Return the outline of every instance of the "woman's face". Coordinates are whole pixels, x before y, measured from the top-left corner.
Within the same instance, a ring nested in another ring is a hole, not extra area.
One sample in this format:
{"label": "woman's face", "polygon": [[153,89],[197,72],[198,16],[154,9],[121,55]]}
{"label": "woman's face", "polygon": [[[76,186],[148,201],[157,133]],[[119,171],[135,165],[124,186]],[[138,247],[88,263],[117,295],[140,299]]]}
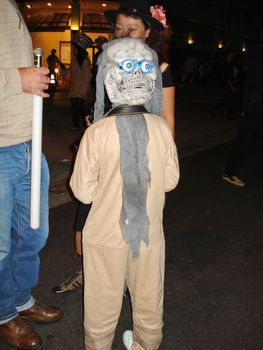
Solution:
{"label": "woman's face", "polygon": [[132,17],[124,15],[125,14],[119,14],[116,19],[116,23],[115,27],[114,36],[116,38],[128,37],[133,38],[139,38],[145,41],[147,37],[148,38],[150,31],[150,29],[146,29],[144,24],[142,20],[140,19],[136,19]]}

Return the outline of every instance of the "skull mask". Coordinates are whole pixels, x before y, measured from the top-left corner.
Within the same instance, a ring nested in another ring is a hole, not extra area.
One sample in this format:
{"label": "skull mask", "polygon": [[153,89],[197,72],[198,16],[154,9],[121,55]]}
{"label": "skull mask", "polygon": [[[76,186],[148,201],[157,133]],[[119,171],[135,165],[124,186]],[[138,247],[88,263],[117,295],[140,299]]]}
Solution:
{"label": "skull mask", "polygon": [[145,103],[151,96],[155,87],[155,81],[157,76],[155,67],[153,63],[153,55],[149,48],[139,39],[124,38],[122,39],[117,39],[111,42],[106,49],[105,52],[107,59],[107,71],[104,82],[107,92],[109,98],[114,105],[140,105]]}

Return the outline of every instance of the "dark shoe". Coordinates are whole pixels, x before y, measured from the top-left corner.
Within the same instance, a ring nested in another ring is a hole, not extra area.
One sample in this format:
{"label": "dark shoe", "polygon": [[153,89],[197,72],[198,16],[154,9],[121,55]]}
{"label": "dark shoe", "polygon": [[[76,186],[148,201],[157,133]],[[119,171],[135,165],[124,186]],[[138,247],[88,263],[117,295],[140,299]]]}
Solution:
{"label": "dark shoe", "polygon": [[30,308],[26,310],[19,312],[20,317],[24,319],[28,320],[32,322],[45,324],[47,323],[51,323],[59,321],[63,316],[63,312],[60,308],[51,306],[43,305],[36,301],[34,305]]}
{"label": "dark shoe", "polygon": [[75,264],[76,264],[75,268],[75,272],[68,278],[65,281],[58,285],[53,288],[52,291],[57,294],[61,294],[63,293],[75,291],[77,289],[83,286],[83,256],[79,254],[76,254],[75,259]]}
{"label": "dark shoe", "polygon": [[4,324],[0,325],[0,335],[6,343],[10,345],[19,349],[26,349],[30,350],[32,349],[36,349],[42,344],[42,340],[34,330],[28,325],[18,316]]}
{"label": "dark shoe", "polygon": [[83,272],[81,271],[76,271],[75,273],[63,282],[52,289],[53,292],[57,294],[61,294],[62,293],[75,291],[77,289],[83,286]]}
{"label": "dark shoe", "polygon": [[228,182],[233,185],[240,187],[244,187],[245,185],[245,184],[239,177],[235,176],[230,176],[226,174],[223,174],[222,179]]}

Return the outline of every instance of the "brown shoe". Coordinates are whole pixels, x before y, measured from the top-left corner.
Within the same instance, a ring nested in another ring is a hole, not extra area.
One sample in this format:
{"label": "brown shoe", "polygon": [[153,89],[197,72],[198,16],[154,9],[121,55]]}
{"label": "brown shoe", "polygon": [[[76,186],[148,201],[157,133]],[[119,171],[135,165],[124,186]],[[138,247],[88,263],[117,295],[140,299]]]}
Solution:
{"label": "brown shoe", "polygon": [[15,347],[19,349],[36,349],[42,344],[42,340],[34,330],[28,325],[18,316],[4,324],[0,325],[0,335],[6,343],[7,343],[11,346]]}
{"label": "brown shoe", "polygon": [[43,305],[36,301],[34,305],[30,308],[26,310],[19,312],[20,317],[29,321],[37,323],[50,323],[59,321],[63,316],[63,312],[60,308],[51,306]]}

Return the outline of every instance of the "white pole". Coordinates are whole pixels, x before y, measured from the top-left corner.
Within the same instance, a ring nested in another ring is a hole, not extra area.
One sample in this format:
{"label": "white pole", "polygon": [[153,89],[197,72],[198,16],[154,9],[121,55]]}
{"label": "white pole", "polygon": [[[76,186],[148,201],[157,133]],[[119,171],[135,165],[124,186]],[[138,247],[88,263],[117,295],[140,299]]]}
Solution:
{"label": "white pole", "polygon": [[[43,103],[43,98],[37,95],[33,95],[33,109],[32,132],[32,150],[31,173],[31,197],[30,220],[30,225],[32,229],[39,229],[40,207],[40,197],[41,175],[41,164],[42,142],[42,125]],[[41,67],[42,63],[43,50],[39,48],[34,50],[35,62],[35,67]]]}

